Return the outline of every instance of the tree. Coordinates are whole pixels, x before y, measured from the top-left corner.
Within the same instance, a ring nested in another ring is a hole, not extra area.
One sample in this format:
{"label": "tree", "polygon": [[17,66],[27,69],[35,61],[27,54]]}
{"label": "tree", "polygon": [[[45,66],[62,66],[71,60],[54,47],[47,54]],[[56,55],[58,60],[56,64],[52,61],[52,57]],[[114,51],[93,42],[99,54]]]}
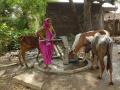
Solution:
{"label": "tree", "polygon": [[92,29],[91,16],[91,1],[89,0],[84,0],[84,31],[90,31],[88,30]]}
{"label": "tree", "polygon": [[79,24],[80,20],[79,22],[79,17],[78,17],[76,8],[74,3],[73,0],[69,0],[69,2],[72,12],[73,12],[72,15],[75,21],[77,28],[77,30],[82,30],[82,27],[80,23]]}
{"label": "tree", "polygon": [[[0,45],[4,46],[7,46],[8,44],[9,43],[14,41],[15,46],[17,43],[17,38],[21,35],[27,35],[33,33],[35,33],[35,31],[39,25],[41,25],[42,22],[44,17],[45,17],[47,1],[45,0],[0,0],[0,38],[1,36],[0,41]],[[4,42],[5,42],[5,44],[1,44]],[[8,42],[7,45],[6,44],[6,42]],[[4,41],[3,39],[4,37]],[[1,50],[1,46],[0,47]],[[3,46],[2,48],[4,48]]]}
{"label": "tree", "polygon": [[[84,31],[88,31],[92,29],[96,30],[97,29],[103,29],[104,28],[103,17],[103,12],[102,5],[104,1],[105,0],[84,0]],[[97,8],[94,8],[94,12],[92,11],[95,4],[95,7],[97,4]],[[98,3],[93,3],[94,1],[98,1]],[[94,20],[93,18],[94,16]]]}
{"label": "tree", "polygon": [[[19,8],[20,8],[22,12],[21,15],[25,16],[26,15],[29,19],[30,17],[32,21],[32,25],[41,24],[41,22],[43,19],[45,15],[46,11],[46,7],[47,3],[46,2],[48,1],[44,0],[28,0],[30,1],[24,0],[8,0],[11,1],[15,2],[13,4],[12,2],[13,6],[17,5],[18,7]],[[35,24],[34,22],[35,20]]]}

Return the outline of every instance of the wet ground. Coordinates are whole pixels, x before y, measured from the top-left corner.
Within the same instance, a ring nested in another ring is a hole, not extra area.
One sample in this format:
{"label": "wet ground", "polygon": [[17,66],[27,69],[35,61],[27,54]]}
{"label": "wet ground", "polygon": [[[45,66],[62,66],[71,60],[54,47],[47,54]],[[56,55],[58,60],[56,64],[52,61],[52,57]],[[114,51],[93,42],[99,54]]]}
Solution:
{"label": "wet ground", "polygon": [[[37,73],[37,76],[35,77],[33,77],[43,83],[39,90],[120,90],[120,54],[118,54],[118,51],[120,51],[120,45],[118,45],[114,44],[113,53],[113,80],[114,84],[113,86],[109,86],[108,83],[108,74],[105,70],[102,80],[98,80],[96,77],[98,76],[98,70],[86,70],[81,72],[68,75],[62,75],[50,74],[42,72],[39,71],[39,72],[33,69],[26,70],[24,67],[16,66],[10,67],[12,68],[7,68],[0,70],[0,90],[34,90],[33,88],[29,88],[29,87],[21,83],[22,84],[15,83],[13,77],[18,75],[23,74],[27,72],[33,72],[33,71]],[[0,59],[3,60],[4,58]]]}

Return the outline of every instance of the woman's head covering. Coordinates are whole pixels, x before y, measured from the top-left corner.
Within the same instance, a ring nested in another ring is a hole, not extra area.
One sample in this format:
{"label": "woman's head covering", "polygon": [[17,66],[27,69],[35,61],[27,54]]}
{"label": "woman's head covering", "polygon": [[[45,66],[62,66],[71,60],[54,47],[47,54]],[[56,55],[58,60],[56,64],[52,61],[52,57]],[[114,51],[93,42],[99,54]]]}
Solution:
{"label": "woman's head covering", "polygon": [[50,26],[49,23],[50,18],[46,18],[44,21],[43,26],[45,30],[48,30],[49,26]]}

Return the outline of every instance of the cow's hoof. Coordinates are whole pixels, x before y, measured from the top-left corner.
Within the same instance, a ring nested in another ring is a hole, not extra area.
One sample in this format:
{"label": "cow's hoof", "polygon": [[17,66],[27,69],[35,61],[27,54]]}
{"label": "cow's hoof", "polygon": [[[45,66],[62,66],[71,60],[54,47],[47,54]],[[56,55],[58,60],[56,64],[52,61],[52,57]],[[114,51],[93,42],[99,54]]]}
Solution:
{"label": "cow's hoof", "polygon": [[34,64],[32,65],[31,66],[30,68],[34,68]]}
{"label": "cow's hoof", "polygon": [[114,85],[114,83],[113,82],[109,82],[109,85]]}
{"label": "cow's hoof", "polygon": [[99,69],[99,66],[96,66],[96,69]]}
{"label": "cow's hoof", "polygon": [[25,66],[21,63],[19,63],[20,66]]}
{"label": "cow's hoof", "polygon": [[99,76],[96,78],[100,80],[103,78]]}
{"label": "cow's hoof", "polygon": [[29,69],[28,65],[26,65],[26,69]]}

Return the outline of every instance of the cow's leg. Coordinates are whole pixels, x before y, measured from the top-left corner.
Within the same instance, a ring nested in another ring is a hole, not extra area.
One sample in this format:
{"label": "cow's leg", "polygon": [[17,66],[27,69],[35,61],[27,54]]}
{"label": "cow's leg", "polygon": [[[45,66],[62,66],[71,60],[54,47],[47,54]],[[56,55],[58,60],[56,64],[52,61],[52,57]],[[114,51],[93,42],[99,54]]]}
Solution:
{"label": "cow's leg", "polygon": [[112,65],[111,63],[110,68],[108,71],[109,71],[109,72],[110,77],[109,75],[110,79],[109,85],[113,85],[112,76]]}
{"label": "cow's leg", "polygon": [[[92,62],[92,67],[94,67],[95,69],[99,69],[99,66],[98,66],[98,56],[95,55],[95,54],[92,54],[92,59],[91,62]],[[95,67],[94,67],[95,66]]]}
{"label": "cow's leg", "polygon": [[95,55],[92,51],[92,55],[91,62],[92,64],[91,69],[94,69],[94,65],[95,59]]}
{"label": "cow's leg", "polygon": [[21,51],[20,49],[18,56],[20,65],[23,66],[23,64],[21,58]]}
{"label": "cow's leg", "polygon": [[98,61],[98,57],[97,56],[96,65],[96,69],[99,69]]}
{"label": "cow's leg", "polygon": [[[99,74],[98,79],[102,79],[102,76],[105,68],[104,61],[104,56],[103,55],[99,55],[99,58],[98,56],[100,64],[99,65],[100,69],[99,67],[100,72],[99,70],[100,76]],[[101,52],[101,54],[102,54],[102,53]]]}
{"label": "cow's leg", "polygon": [[40,51],[38,49],[38,55],[37,53],[36,62],[37,60],[39,67],[40,65],[40,63],[38,59],[39,57]]}
{"label": "cow's leg", "polygon": [[101,59],[100,62],[100,75],[99,79],[101,79],[104,71],[105,67],[103,59]]}
{"label": "cow's leg", "polygon": [[107,69],[109,73],[109,76],[110,80],[109,85],[113,85],[112,76],[112,48],[110,48],[109,51],[108,55],[106,56],[108,56],[107,61]]}
{"label": "cow's leg", "polygon": [[25,52],[21,52],[22,57],[26,67],[28,68],[27,61],[26,63],[25,56]]}

